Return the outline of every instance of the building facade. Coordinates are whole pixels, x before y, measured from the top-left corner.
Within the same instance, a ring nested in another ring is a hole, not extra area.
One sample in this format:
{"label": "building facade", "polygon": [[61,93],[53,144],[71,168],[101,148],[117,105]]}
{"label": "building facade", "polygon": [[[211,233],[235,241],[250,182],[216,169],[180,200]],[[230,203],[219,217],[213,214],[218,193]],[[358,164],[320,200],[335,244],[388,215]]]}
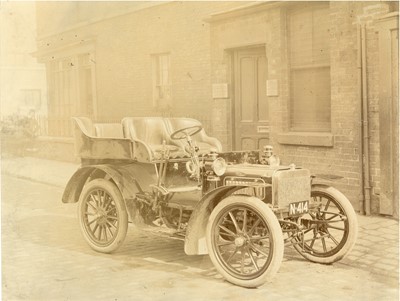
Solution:
{"label": "building facade", "polygon": [[394,216],[398,215],[398,4],[394,2],[221,2],[139,2],[135,3],[37,2],[38,38],[38,49],[35,55],[40,63],[46,64],[49,102],[49,135],[58,143],[71,144],[70,117],[78,115],[89,116],[97,120],[114,121],[126,116],[185,116],[199,119],[209,134],[218,138],[226,149],[255,149],[271,143],[283,163],[293,163],[308,168],[315,174],[335,174],[342,177],[334,184],[347,195],[357,210]]}
{"label": "building facade", "polygon": [[25,116],[32,112],[38,115],[43,115],[47,114],[46,73],[44,65],[40,64],[29,54],[36,50],[36,30],[35,3],[19,3],[3,2],[0,7],[0,102],[1,106],[0,115],[1,119],[3,120],[12,116]]}

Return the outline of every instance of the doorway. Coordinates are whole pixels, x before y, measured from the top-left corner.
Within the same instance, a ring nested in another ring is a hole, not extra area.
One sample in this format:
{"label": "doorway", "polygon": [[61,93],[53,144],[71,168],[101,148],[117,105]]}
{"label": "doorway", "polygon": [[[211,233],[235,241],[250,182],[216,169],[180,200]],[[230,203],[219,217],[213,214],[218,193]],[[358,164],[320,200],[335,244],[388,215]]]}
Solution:
{"label": "doorway", "polygon": [[233,123],[233,144],[235,150],[252,150],[261,148],[269,142],[269,121],[268,102],[266,94],[267,63],[265,47],[256,47],[252,48],[240,49],[234,51],[233,61],[234,69],[234,79],[235,89]]}
{"label": "doorway", "polygon": [[398,60],[399,55],[398,42],[398,15],[390,16],[379,21],[379,36],[380,68],[380,82],[379,104],[380,144],[380,204],[379,213],[390,215],[397,218],[399,217],[399,144],[398,138],[399,134],[398,91],[399,87],[398,68],[399,61]]}

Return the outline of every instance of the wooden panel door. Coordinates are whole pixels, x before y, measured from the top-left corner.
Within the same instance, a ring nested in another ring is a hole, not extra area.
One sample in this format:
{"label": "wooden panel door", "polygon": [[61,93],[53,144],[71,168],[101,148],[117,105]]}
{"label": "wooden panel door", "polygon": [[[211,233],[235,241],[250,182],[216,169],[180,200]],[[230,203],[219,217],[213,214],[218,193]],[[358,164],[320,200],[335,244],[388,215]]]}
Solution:
{"label": "wooden panel door", "polygon": [[380,70],[381,74],[380,81],[379,117],[380,131],[380,205],[379,212],[382,214],[392,215],[395,217],[399,217],[399,143],[398,139],[399,135],[398,91],[399,87],[398,68],[398,50],[398,21],[397,16],[380,21],[379,41],[380,59]]}
{"label": "wooden panel door", "polygon": [[246,150],[259,149],[269,141],[268,105],[266,93],[267,63],[264,46],[257,48],[245,49],[235,51],[234,58],[235,105],[234,108],[234,150]]}

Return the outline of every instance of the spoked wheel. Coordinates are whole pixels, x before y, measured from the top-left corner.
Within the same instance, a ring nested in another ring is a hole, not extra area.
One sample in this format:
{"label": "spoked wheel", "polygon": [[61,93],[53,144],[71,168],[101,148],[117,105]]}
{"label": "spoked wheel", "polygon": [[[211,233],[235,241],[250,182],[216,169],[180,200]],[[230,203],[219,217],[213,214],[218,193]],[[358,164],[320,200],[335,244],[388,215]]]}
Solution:
{"label": "spoked wheel", "polygon": [[294,247],[302,256],[309,260],[314,262],[327,264],[335,262],[341,259],[350,252],[355,243],[357,235],[358,228],[356,215],[350,201],[341,193],[332,187],[318,185],[312,186],[311,199],[311,203],[315,208],[311,210],[308,214],[302,217],[302,223],[306,225],[306,230],[294,240],[295,244]]}
{"label": "spoked wheel", "polygon": [[112,182],[102,179],[95,179],[84,186],[79,202],[78,213],[80,227],[83,235],[88,244],[96,251],[104,253],[109,253],[114,251],[121,246],[125,238],[127,232],[128,220],[125,205],[121,195],[117,187]]}
{"label": "spoked wheel", "polygon": [[257,287],[265,283],[265,281],[274,276],[279,269],[283,256],[284,249],[282,231],[276,217],[270,208],[260,200],[254,197],[244,196],[230,196],[219,203],[211,213],[207,227],[206,237],[209,255],[215,267],[222,275],[226,279],[230,282],[237,285],[247,287]]}

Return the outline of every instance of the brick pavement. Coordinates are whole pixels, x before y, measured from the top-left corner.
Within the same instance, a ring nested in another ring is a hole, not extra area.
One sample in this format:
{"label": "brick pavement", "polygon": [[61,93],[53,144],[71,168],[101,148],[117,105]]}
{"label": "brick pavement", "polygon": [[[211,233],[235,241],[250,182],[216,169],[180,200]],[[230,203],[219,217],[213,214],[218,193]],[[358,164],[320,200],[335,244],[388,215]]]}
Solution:
{"label": "brick pavement", "polygon": [[[142,277],[151,277],[151,270],[157,270],[157,277],[171,277],[167,272],[172,271],[176,272],[177,278],[172,280],[171,284],[162,282],[168,289],[171,299],[180,295],[170,289],[183,282],[190,287],[190,277],[199,278],[210,286],[229,287],[213,269],[207,256],[185,256],[181,242],[163,238],[156,238],[149,234],[138,233],[130,229],[126,242],[118,252],[112,256],[94,253],[85,245],[80,237],[76,237],[73,233],[79,232],[75,215],[76,208],[72,205],[64,205],[57,199],[49,214],[45,208],[33,208],[25,212],[18,208],[8,208],[12,213],[12,219],[2,218],[3,231],[9,227],[29,229],[26,238],[18,232],[12,232],[6,241],[3,234],[3,250],[18,249],[16,243],[19,239],[29,241],[20,252],[16,254],[15,267],[8,267],[3,271],[4,275],[17,273],[22,266],[31,260],[29,249],[35,250],[38,245],[46,245],[43,252],[49,256],[41,256],[36,262],[38,271],[49,264],[45,258],[53,258],[52,249],[65,249],[69,253],[60,255],[71,270],[63,274],[64,264],[48,276],[58,283],[75,282],[74,270],[96,269],[104,263],[114,271],[119,271],[128,277],[129,271],[137,267],[147,271]],[[291,248],[285,249],[285,257],[278,275],[278,280],[274,281],[274,289],[269,291],[269,296],[275,300],[279,299],[279,288],[286,290],[287,280],[311,269],[317,277],[304,277],[305,283],[293,293],[286,292],[285,300],[295,299],[298,293],[304,294],[302,300],[315,300],[316,291],[327,289],[323,286],[328,280],[332,289],[337,288],[353,293],[347,296],[343,295],[343,300],[352,300],[352,294],[361,295],[363,290],[373,294],[375,300],[390,300],[386,296],[398,296],[399,256],[399,229],[397,220],[376,216],[358,216],[359,234],[357,242],[352,252],[345,259],[334,265],[318,265],[305,261]],[[46,182],[57,187],[58,195],[62,192],[63,186],[78,166],[74,164],[31,158],[2,158],[2,173],[27,178],[32,177],[33,181]],[[59,237],[59,233],[42,225],[46,232],[45,239],[39,234],[33,231],[42,224],[36,218],[46,216],[46,223],[50,219],[63,219],[62,228],[67,223],[68,232]],[[32,288],[32,282],[26,283],[21,274],[16,282],[7,289],[14,291],[27,291],[39,297],[41,292]],[[110,277],[106,275],[96,275],[97,282],[105,281],[104,277]],[[353,286],[361,281],[368,283],[369,287]],[[25,223],[14,224],[13,218],[22,218]],[[83,254],[85,258],[75,261],[76,252]],[[154,296],[154,300],[164,299],[153,292],[148,296]],[[32,191],[32,199],[40,197],[39,192]],[[318,282],[318,276],[329,277],[322,283]],[[236,288],[230,287],[231,292],[242,293]],[[107,288],[99,289],[107,296]],[[352,275],[354,279],[349,282],[348,275]],[[56,259],[53,263],[57,268],[59,264]],[[122,285],[118,282],[112,281],[114,285]],[[88,261],[96,266],[86,265]],[[75,299],[72,291],[70,299]],[[158,267],[164,272],[159,274]],[[254,296],[261,294],[258,290]],[[82,286],[83,291],[89,289]],[[15,238],[12,234],[19,233]],[[96,259],[94,264],[93,255]],[[141,291],[146,289],[142,286]]]}
{"label": "brick pavement", "polygon": [[359,231],[356,245],[352,251],[342,262],[349,265],[358,266],[375,274],[382,277],[382,278],[395,284],[398,283],[399,269],[399,224],[397,220],[375,216],[364,216],[358,215]]}

